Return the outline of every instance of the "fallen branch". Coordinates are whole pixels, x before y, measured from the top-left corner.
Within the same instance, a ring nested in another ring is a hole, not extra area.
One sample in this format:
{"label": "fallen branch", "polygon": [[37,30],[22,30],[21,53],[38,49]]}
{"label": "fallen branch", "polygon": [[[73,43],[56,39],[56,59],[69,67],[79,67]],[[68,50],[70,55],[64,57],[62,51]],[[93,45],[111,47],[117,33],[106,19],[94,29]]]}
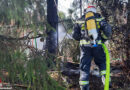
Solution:
{"label": "fallen branch", "polygon": [[3,40],[17,40],[15,41],[20,40],[25,40],[38,38],[44,36],[41,34],[37,34],[37,36],[35,36],[29,37],[29,35],[33,32],[29,32],[26,36],[18,38],[16,38],[9,36],[8,37],[4,35],[0,35],[0,39]]}

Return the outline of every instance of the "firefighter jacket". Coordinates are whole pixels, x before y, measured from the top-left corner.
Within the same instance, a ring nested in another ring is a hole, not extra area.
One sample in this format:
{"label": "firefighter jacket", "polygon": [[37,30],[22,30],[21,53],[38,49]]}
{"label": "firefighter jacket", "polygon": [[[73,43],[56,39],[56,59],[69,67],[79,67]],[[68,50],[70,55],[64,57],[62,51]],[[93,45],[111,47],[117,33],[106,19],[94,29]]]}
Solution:
{"label": "firefighter jacket", "polygon": [[[99,44],[103,43],[110,38],[111,34],[112,34],[111,27],[106,21],[102,16],[101,18],[101,15],[97,13],[96,12],[94,16],[95,16],[96,27],[97,26],[98,37],[96,41],[97,44]],[[74,30],[72,36],[75,40],[80,41],[80,45],[83,46],[91,46],[91,43],[89,38],[87,39],[84,37],[86,36],[85,33],[86,35],[85,30],[85,23],[78,23],[78,22],[74,25],[74,29],[72,30]],[[85,15],[83,16],[79,19],[79,21],[83,21],[85,19]]]}

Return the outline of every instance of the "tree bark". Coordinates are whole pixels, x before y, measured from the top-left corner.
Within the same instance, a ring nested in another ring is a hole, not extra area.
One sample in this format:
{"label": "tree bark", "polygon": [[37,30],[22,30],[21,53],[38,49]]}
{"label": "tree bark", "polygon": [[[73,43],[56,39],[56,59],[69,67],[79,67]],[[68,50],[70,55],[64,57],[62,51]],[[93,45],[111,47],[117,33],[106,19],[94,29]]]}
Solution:
{"label": "tree bark", "polygon": [[57,53],[58,43],[58,19],[57,10],[58,0],[47,0],[47,19],[49,26],[47,29],[47,36],[46,43],[48,52],[52,54],[56,54]]}
{"label": "tree bark", "polygon": [[82,0],[80,0],[80,17],[82,17]]}

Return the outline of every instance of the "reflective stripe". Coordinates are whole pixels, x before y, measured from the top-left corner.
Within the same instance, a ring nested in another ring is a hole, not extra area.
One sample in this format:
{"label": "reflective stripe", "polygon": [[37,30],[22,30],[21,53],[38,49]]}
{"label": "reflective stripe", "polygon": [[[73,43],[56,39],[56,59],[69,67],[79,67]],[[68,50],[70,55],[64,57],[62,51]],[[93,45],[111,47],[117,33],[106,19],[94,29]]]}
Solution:
{"label": "reflective stripe", "polygon": [[105,75],[106,74],[106,70],[102,70],[104,71],[101,71],[101,75]]}
{"label": "reflective stripe", "polygon": [[96,21],[101,21],[105,18],[97,18]]}
{"label": "reflective stripe", "polygon": [[82,24],[81,30],[85,30],[85,24]]}
{"label": "reflective stripe", "polygon": [[[87,45],[92,43],[89,41],[84,40],[80,40],[80,45]],[[98,43],[96,44],[102,44],[102,41],[100,40],[96,42]]]}
{"label": "reflective stripe", "polygon": [[99,30],[100,27],[99,22],[97,22],[97,26]]}
{"label": "reflective stripe", "polygon": [[80,40],[80,45],[90,44],[90,41],[87,42],[86,40]]}
{"label": "reflective stripe", "polygon": [[102,31],[101,35],[104,39],[108,39],[108,38]]}
{"label": "reflective stripe", "polygon": [[98,44],[102,44],[102,41],[100,40],[96,43]]}
{"label": "reflective stripe", "polygon": [[79,81],[80,86],[81,85],[84,85],[89,84],[89,81]]}
{"label": "reflective stripe", "polygon": [[97,18],[96,20],[97,22],[97,26],[99,30],[100,26],[99,22],[103,20],[105,18]]}
{"label": "reflective stripe", "polygon": [[82,24],[86,21],[82,20],[78,20],[79,21],[75,21],[77,22],[75,23]]}

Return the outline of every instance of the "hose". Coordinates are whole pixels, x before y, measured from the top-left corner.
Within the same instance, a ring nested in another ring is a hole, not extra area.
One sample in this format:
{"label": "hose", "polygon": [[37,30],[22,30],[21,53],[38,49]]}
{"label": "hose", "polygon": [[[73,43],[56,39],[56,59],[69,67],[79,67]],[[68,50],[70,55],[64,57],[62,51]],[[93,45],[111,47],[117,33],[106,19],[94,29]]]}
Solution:
{"label": "hose", "polygon": [[110,73],[110,59],[109,52],[105,44],[102,44],[102,46],[106,55],[106,76],[105,79],[106,77],[105,82],[104,90],[109,90],[109,85]]}

